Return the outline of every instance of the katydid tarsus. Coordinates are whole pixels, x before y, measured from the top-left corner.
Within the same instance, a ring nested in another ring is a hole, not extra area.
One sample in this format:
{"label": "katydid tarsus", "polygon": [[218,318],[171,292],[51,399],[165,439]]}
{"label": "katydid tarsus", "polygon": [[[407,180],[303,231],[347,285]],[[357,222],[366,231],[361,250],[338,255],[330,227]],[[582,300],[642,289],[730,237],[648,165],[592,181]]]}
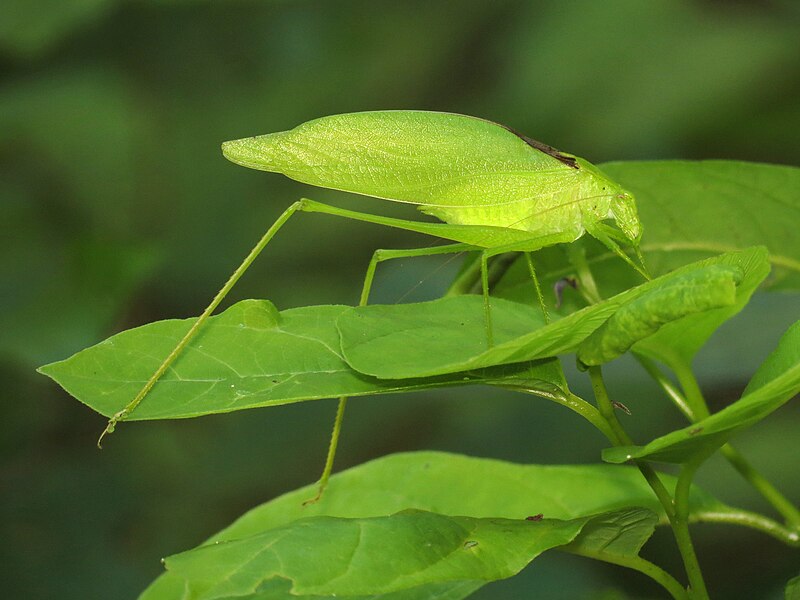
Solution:
{"label": "katydid tarsus", "polygon": [[[392,258],[480,250],[480,270],[486,321],[487,345],[493,344],[487,266],[491,256],[515,251],[524,253],[542,306],[541,293],[529,253],[550,245],[568,244],[588,233],[647,278],[638,248],[641,230],[634,197],[587,161],[537,142],[496,123],[463,115],[418,111],[379,111],[331,116],[310,121],[288,131],[230,141],[222,144],[223,155],[234,163],[256,169],[281,173],[300,182],[415,205],[422,212],[440,219],[443,223],[420,222],[351,211],[305,199],[295,202],[277,219],[138,394],[126,407],[113,416],[97,443],[132,413],[279,229],[296,212],[317,212],[421,233],[454,242],[448,245],[408,250],[378,250],[374,254],[366,274],[360,302],[366,304],[377,263]],[[341,397],[320,490],[321,494],[331,470],[346,400]],[[638,257],[639,265],[621,249],[620,243],[630,246]]]}

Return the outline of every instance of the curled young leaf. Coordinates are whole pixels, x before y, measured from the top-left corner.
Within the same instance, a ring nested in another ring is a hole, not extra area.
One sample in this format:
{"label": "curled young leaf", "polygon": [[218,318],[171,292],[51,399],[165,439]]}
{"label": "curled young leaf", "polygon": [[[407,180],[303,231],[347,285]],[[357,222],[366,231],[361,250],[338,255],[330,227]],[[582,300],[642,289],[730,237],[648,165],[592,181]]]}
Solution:
{"label": "curled young leaf", "polygon": [[743,278],[742,270],[735,266],[719,264],[702,267],[668,281],[667,285],[653,289],[623,305],[600,327],[582,343],[577,352],[579,363],[585,366],[601,365],[614,359],[626,352],[637,342],[653,334],[665,324],[696,313],[731,305],[736,301],[736,286]]}

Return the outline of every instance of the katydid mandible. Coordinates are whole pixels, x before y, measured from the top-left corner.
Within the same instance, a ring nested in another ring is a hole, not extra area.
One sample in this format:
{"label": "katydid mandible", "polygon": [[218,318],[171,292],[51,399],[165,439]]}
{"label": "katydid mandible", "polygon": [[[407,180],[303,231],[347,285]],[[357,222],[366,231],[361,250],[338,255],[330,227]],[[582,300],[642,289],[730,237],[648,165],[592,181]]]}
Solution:
{"label": "katydid mandible", "polygon": [[[481,275],[487,326],[487,344],[492,343],[487,267],[489,257],[512,251],[524,252],[541,302],[541,294],[529,253],[547,246],[575,241],[586,232],[647,278],[638,248],[642,232],[633,196],[584,159],[557,150],[490,121],[456,114],[418,111],[381,111],[338,115],[312,120],[288,131],[225,142],[222,146],[223,155],[234,163],[255,169],[277,172],[304,183],[415,205],[422,212],[440,219],[443,223],[417,222],[346,210],[305,199],[292,204],[272,225],[135,398],[111,418],[98,443],[135,409],[274,235],[295,212],[318,212],[421,233],[455,242],[445,246],[407,250],[377,250],[369,265],[360,301],[366,304],[377,263],[392,257],[481,251]],[[331,469],[346,399],[341,398],[325,469],[320,484],[322,489]],[[632,247],[641,264],[636,264],[620,247],[620,243]]]}

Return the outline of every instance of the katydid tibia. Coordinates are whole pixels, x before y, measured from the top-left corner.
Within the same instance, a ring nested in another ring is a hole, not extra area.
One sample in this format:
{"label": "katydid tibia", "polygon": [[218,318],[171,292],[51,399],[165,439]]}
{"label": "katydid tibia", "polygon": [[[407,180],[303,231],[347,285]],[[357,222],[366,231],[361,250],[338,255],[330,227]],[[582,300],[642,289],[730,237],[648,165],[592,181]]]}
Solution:
{"label": "katydid tibia", "polygon": [[[376,250],[367,270],[360,303],[366,304],[377,263],[392,258],[480,250],[480,266],[488,345],[492,344],[491,320],[487,266],[490,257],[512,251],[524,252],[544,311],[540,287],[528,253],[556,244],[568,244],[588,233],[647,278],[639,248],[641,229],[634,197],[588,162],[530,139],[496,123],[463,115],[417,111],[383,111],[338,115],[313,120],[288,131],[225,142],[222,146],[223,155],[234,163],[256,169],[281,173],[300,182],[416,205],[419,210],[444,222],[434,223],[398,219],[346,210],[305,199],[292,204],[273,224],[132,402],[112,417],[97,444],[135,409],[282,225],[296,212],[317,212],[421,233],[454,242],[443,246],[405,250]],[[346,399],[341,398],[325,470],[320,481],[320,494],[331,470]],[[621,243],[633,248],[640,264],[635,263],[620,247]]]}

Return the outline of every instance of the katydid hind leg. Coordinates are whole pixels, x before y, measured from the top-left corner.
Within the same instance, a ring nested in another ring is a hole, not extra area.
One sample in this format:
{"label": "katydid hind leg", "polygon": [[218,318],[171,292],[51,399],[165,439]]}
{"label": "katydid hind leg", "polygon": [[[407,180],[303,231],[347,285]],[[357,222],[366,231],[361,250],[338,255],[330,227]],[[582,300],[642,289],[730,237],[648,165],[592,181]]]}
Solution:
{"label": "katydid hind leg", "polygon": [[111,417],[106,427],[99,437],[97,444],[101,448],[104,437],[114,431],[117,424],[127,419],[178,357],[232,288],[268,243],[293,214],[299,211],[320,213],[412,231],[427,233],[424,229],[425,223],[389,218],[347,210],[303,198],[293,204],[283,212],[262,237],[185,335],[154,373],[131,402]]}
{"label": "katydid hind leg", "polygon": [[130,403],[111,417],[106,427],[99,437],[97,443],[98,448],[102,448],[102,442],[105,436],[114,432],[117,424],[125,420],[137,407],[185,349],[213,312],[219,305],[273,237],[295,212],[303,209],[303,201],[297,201],[285,210],[264,234],[208,305],[183,337],[164,360]]}
{"label": "katydid hind leg", "polygon": [[[359,306],[366,306],[368,302],[377,266],[381,262],[397,258],[411,258],[416,257],[458,253],[475,249],[467,244],[458,243],[440,246],[401,250],[393,250],[379,249],[374,252],[366,271],[360,297]],[[317,485],[317,494],[312,498],[303,502],[303,505],[313,504],[321,498],[327,486],[333,467],[348,397],[339,397],[337,411],[329,445],[324,468]]]}

